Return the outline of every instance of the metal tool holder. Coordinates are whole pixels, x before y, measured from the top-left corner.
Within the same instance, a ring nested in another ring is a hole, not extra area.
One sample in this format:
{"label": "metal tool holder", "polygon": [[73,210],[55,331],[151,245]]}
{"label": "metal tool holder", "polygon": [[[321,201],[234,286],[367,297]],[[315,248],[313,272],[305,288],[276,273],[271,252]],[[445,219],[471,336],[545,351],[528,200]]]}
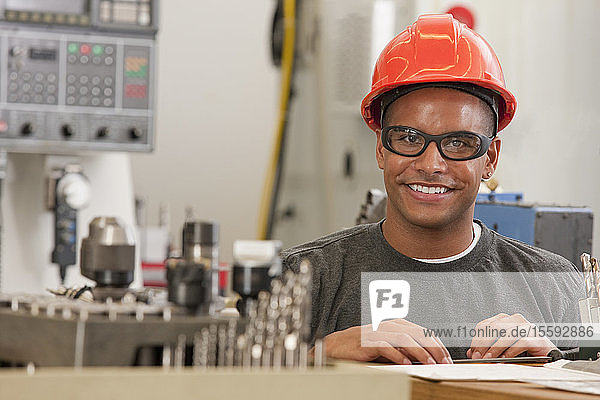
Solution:
{"label": "metal tool holder", "polygon": [[[13,365],[56,366],[142,366],[161,365],[166,368],[190,366],[198,368],[239,366],[249,368],[263,367],[282,368],[305,368],[309,366],[310,308],[310,290],[311,274],[308,262],[303,262],[297,275],[289,271],[281,280],[272,280],[271,292],[261,291],[258,301],[251,303],[249,318],[241,318],[190,314],[187,309],[163,301],[149,304],[138,301],[133,293],[124,296],[121,301],[88,302],[53,296],[0,294],[0,361]],[[324,351],[322,341],[316,340],[314,352],[314,365],[321,368],[324,364]]]}

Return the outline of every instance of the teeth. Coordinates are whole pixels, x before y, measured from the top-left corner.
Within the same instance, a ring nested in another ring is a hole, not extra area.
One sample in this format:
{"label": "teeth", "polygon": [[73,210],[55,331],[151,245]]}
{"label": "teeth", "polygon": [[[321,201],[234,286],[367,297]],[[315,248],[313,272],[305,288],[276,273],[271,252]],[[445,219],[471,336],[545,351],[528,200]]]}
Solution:
{"label": "teeth", "polygon": [[448,191],[448,188],[442,187],[431,187],[419,185],[412,184],[408,186],[413,190],[429,194],[438,193],[444,193]]}

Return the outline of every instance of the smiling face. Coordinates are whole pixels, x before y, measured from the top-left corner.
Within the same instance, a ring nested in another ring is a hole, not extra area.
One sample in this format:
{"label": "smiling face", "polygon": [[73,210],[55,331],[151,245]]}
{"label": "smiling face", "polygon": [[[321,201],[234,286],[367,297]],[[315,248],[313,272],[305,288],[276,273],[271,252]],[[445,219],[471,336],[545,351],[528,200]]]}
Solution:
{"label": "smiling face", "polygon": [[[493,173],[497,163],[500,149],[500,140],[496,137],[485,155],[476,159],[464,161],[452,161],[441,156],[434,142],[430,142],[424,153],[416,157],[405,157],[390,152],[383,147],[381,139],[381,132],[378,130],[376,154],[379,167],[384,170],[384,181],[388,195],[387,218],[398,224],[433,229],[445,229],[456,223],[471,223],[473,218],[474,204],[481,179],[489,177],[487,173]],[[489,136],[493,133],[493,113],[484,101],[470,94],[453,89],[433,87],[416,90],[401,97],[392,103],[386,111],[384,126],[399,125],[411,127],[432,135],[439,135],[454,131],[469,131]]]}

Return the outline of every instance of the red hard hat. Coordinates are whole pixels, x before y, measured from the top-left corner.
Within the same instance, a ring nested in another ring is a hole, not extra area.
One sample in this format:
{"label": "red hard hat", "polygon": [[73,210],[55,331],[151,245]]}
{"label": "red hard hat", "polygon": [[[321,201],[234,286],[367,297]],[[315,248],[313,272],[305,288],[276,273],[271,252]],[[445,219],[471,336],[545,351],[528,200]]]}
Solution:
{"label": "red hard hat", "polygon": [[373,75],[371,92],[363,99],[361,107],[362,115],[368,126],[374,131],[381,128],[381,95],[395,88],[406,85],[440,83],[473,84],[492,91],[496,95],[498,104],[498,132],[506,127],[513,117],[516,109],[516,99],[506,88],[501,66],[492,48],[482,37],[448,14],[421,15],[418,20],[390,41],[381,53],[376,63]]}

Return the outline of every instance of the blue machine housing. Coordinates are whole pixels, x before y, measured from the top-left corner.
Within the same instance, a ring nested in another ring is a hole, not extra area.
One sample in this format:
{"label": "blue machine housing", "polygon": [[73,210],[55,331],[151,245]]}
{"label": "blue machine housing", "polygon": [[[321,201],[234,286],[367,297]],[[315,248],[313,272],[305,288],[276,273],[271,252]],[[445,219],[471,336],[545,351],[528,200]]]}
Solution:
{"label": "blue machine housing", "polygon": [[525,203],[521,201],[523,197],[523,193],[493,193],[481,194],[477,197],[474,216],[491,229],[501,234],[561,255],[571,261],[581,270],[580,255],[584,252],[591,254],[593,229],[593,211],[587,207],[556,206],[558,205],[545,206],[533,203]]}

